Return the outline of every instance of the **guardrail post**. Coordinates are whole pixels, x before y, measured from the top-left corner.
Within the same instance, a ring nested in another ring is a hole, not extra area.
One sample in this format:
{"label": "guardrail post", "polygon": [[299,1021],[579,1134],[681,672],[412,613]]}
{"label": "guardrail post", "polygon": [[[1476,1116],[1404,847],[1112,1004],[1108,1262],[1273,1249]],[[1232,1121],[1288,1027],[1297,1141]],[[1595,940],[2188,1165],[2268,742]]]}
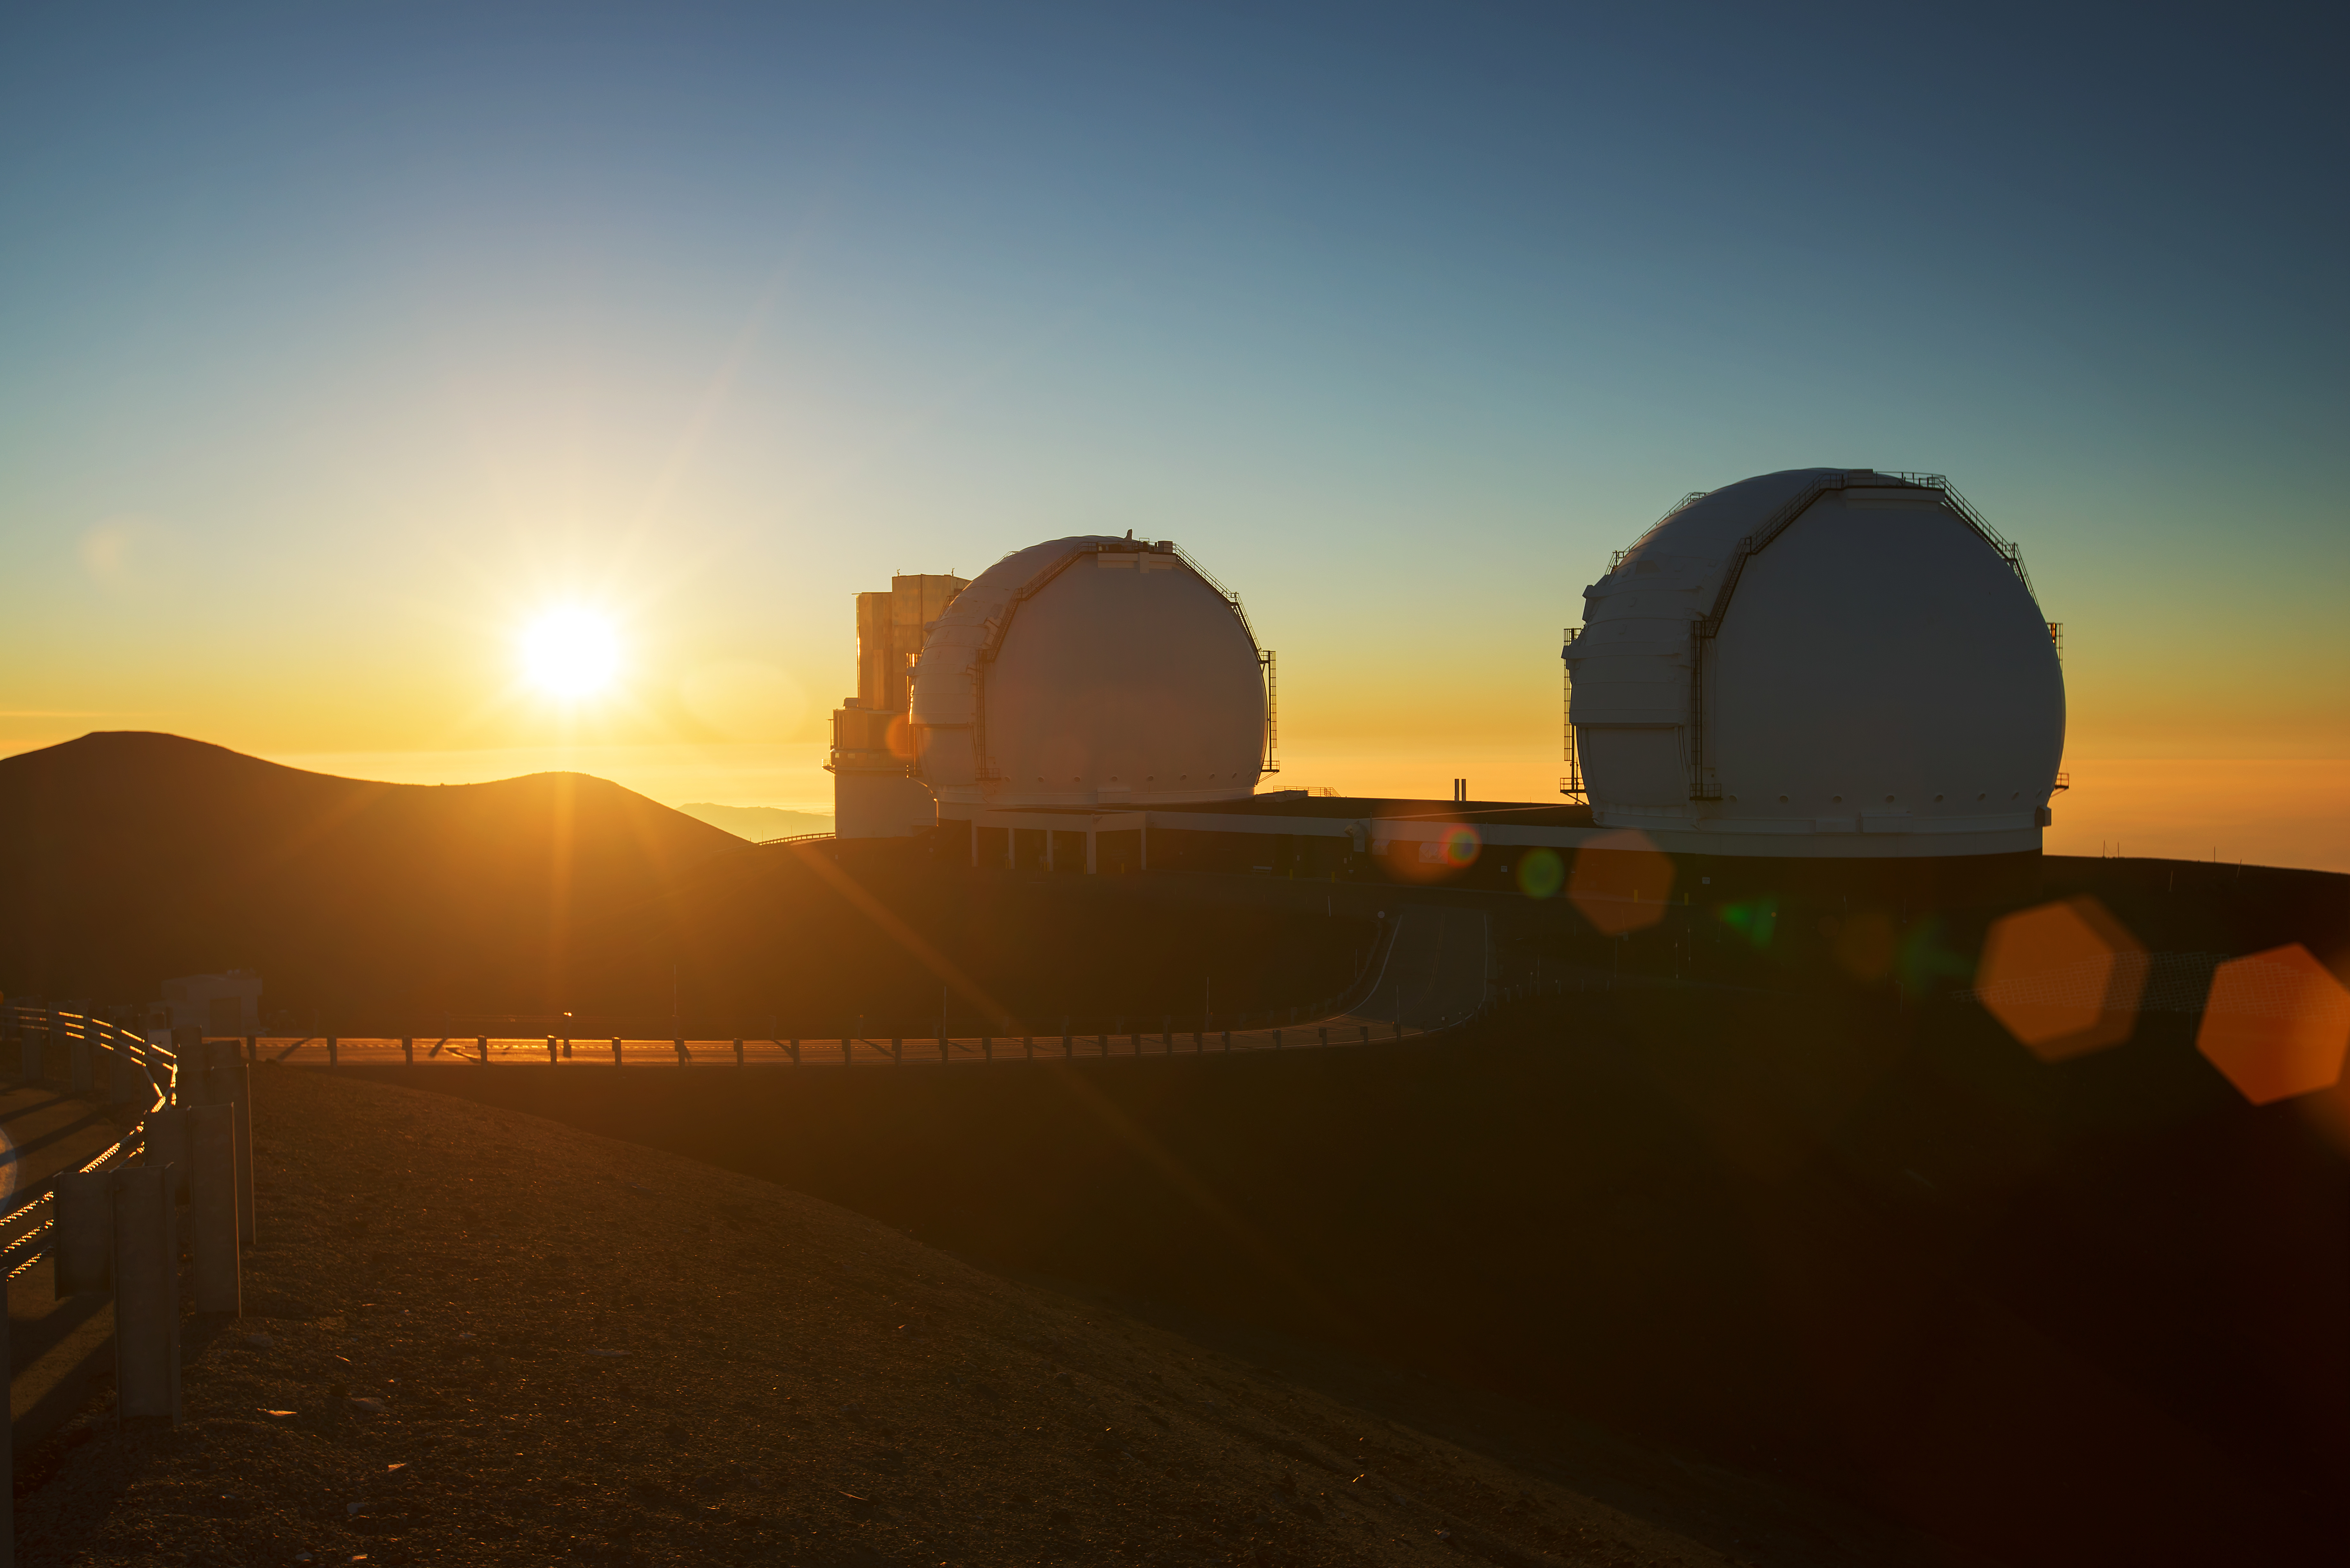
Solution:
{"label": "guardrail post", "polygon": [[735,1037],[733,1043],[735,1064],[739,1067],[745,1065],[745,1052],[744,1042],[742,1037]]}
{"label": "guardrail post", "polygon": [[845,1037],[839,1042],[844,1067],[853,1065],[853,1041]]}
{"label": "guardrail post", "polygon": [[255,1245],[256,1240],[251,1124],[250,1065],[234,1055],[235,1043],[231,1040],[228,1059],[209,1064],[206,1085],[211,1102],[229,1107],[233,1113],[234,1142],[234,1173],[237,1234],[243,1245]]}
{"label": "guardrail post", "polygon": [[1274,1044],[1274,1049],[1280,1050],[1284,1048],[1284,1037],[1282,1029],[1277,1027],[1273,1031]]}
{"label": "guardrail post", "polygon": [[109,1033],[107,1062],[108,1104],[117,1106],[136,1103],[140,1097],[140,1088],[145,1075],[137,1055],[141,1038],[128,1028],[115,1027]]}
{"label": "guardrail post", "polygon": [[691,1060],[685,1040],[681,1037],[673,1040],[673,1045],[680,1066],[690,1064]]}
{"label": "guardrail post", "polygon": [[617,1067],[623,1064],[623,1044],[620,1037],[613,1037],[610,1041],[610,1044],[613,1064]]}
{"label": "guardrail post", "polygon": [[1024,1035],[1022,1041],[1024,1054],[1024,1059],[1034,1060],[1034,1041],[1032,1035]]}
{"label": "guardrail post", "polygon": [[190,1159],[190,1249],[192,1255],[192,1281],[194,1310],[203,1313],[241,1313],[235,1109],[233,1105],[217,1103],[192,1107],[187,1114]]}
{"label": "guardrail post", "polygon": [[113,1266],[118,1420],[163,1417],[175,1427],[182,1419],[176,1214],[169,1169],[136,1166],[113,1171]]}
{"label": "guardrail post", "polygon": [[572,1038],[567,1035],[561,1039],[561,1055],[564,1060],[572,1059]]}
{"label": "guardrail post", "polygon": [[257,1062],[257,1035],[250,1034],[244,1037],[244,1058],[249,1062]]}
{"label": "guardrail post", "polygon": [[178,1106],[151,1113],[145,1120],[145,1147],[140,1163],[153,1169],[170,1169],[172,1173],[172,1192],[175,1199],[185,1196],[191,1158],[185,1107]]}
{"label": "guardrail post", "polygon": [[890,1053],[893,1064],[902,1064],[902,1055],[903,1041],[902,1036],[892,1036],[890,1046]]}
{"label": "guardrail post", "polygon": [[480,1064],[486,1066],[490,1060],[488,1037],[484,1034],[477,1037],[478,1060]]}
{"label": "guardrail post", "polygon": [[983,1033],[981,1040],[983,1060],[992,1063],[993,1059],[992,1035]]}
{"label": "guardrail post", "polygon": [[414,1036],[401,1036],[401,1045],[404,1064],[412,1066],[414,1062]]}
{"label": "guardrail post", "polygon": [[110,1291],[113,1283],[113,1186],[111,1173],[91,1174],[70,1172],[53,1177],[51,1187],[53,1210],[50,1251],[53,1263],[53,1292],[57,1298]]}
{"label": "guardrail post", "polygon": [[338,1036],[328,1035],[326,1040],[328,1061],[331,1069],[338,1066]]}
{"label": "guardrail post", "polygon": [[557,1061],[557,1044],[556,1037],[551,1034],[546,1037],[546,1052],[550,1064]]}
{"label": "guardrail post", "polygon": [[[0,1496],[0,1568],[15,1568],[16,1559],[15,1544],[16,1539],[13,1495],[13,1436],[9,1423],[0,1423],[0,1467],[6,1467],[0,1473],[8,1474],[12,1483]],[[0,1310],[0,1366],[12,1365],[6,1312]]]}
{"label": "guardrail post", "polygon": [[796,1037],[792,1037],[788,1042],[788,1052],[791,1064],[796,1066],[800,1064],[800,1040]]}

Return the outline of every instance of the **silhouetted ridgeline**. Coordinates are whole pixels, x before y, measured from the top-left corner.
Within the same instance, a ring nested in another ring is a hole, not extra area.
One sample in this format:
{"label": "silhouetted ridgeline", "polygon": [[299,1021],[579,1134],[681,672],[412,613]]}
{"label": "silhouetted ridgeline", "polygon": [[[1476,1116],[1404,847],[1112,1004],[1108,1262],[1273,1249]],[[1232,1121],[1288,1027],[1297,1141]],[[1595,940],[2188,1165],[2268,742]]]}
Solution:
{"label": "silhouetted ridgeline", "polygon": [[475,785],[421,786],[353,781],[287,768],[198,742],[156,733],[109,732],[0,762],[0,986],[11,993],[145,998],[161,976],[244,967],[262,971],[274,1003],[307,990],[439,997],[542,989],[577,918],[660,897],[689,867],[742,846],[739,840],[601,779],[556,773]]}
{"label": "silhouetted ridgeline", "polygon": [[[265,1011],[352,1032],[376,1020],[419,1028],[443,1012],[613,1012],[829,1033],[860,1014],[872,1030],[932,1031],[941,1004],[938,957],[975,979],[969,990],[1042,1026],[1063,1016],[1198,1009],[1210,987],[1220,1012],[1326,995],[1347,981],[1373,941],[1376,913],[1282,885],[1243,907],[1203,910],[1167,883],[1134,898],[1106,880],[1064,877],[1049,888],[941,876],[923,847],[910,841],[852,847],[844,869],[820,850],[757,846],[604,781],[562,773],[462,787],[383,784],[310,774],[165,734],[105,733],[0,762],[0,988],[10,994],[143,1001],[165,976],[246,967],[263,974]],[[978,1028],[977,1002],[956,1000],[958,1023]]]}

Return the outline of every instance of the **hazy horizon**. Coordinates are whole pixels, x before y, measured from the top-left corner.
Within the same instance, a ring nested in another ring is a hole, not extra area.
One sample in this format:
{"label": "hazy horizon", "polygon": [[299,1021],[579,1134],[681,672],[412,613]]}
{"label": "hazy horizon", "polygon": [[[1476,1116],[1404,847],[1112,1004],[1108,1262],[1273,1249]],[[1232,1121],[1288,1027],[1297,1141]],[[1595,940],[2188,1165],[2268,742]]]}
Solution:
{"label": "hazy horizon", "polygon": [[[2342,153],[2324,25],[2303,16],[1999,12],[1908,19],[1868,10],[1580,12],[1553,8],[812,6],[131,9],[20,16],[0,57],[0,567],[16,590],[0,632],[0,754],[109,727],[161,729],[304,766],[432,783],[577,764],[658,798],[829,811],[824,715],[852,687],[853,597],[902,570],[965,574],[1037,539],[1092,530],[1175,539],[1240,592],[1281,670],[1282,784],[1358,793],[1554,799],[1560,758],[1558,635],[1608,559],[1684,493],[1793,465],[1867,465],[1943,472],[2022,550],[2047,618],[2064,623],[2072,774],[2048,846],[2350,867],[2332,803],[2350,796],[2350,649],[2333,603],[2350,565],[2334,455],[2345,418],[2340,204],[2320,201]],[[525,680],[527,630],[570,607],[609,628],[608,673],[585,696]]]}

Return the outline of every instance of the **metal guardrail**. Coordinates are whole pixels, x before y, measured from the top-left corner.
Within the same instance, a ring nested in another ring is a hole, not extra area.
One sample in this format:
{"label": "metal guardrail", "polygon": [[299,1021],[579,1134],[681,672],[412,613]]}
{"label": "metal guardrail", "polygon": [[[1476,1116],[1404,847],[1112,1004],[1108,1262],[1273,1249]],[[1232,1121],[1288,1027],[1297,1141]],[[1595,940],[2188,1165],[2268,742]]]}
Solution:
{"label": "metal guardrail", "polygon": [[711,1021],[651,1021],[579,1014],[449,1015],[422,1031],[366,1027],[350,1031],[271,1032],[237,1035],[248,1062],[304,1065],[486,1065],[509,1063],[817,1067],[963,1064],[1284,1050],[1420,1037],[1443,1032],[1474,1019],[1492,997],[1438,1020],[1409,1023],[1389,969],[1405,921],[1399,915],[1344,988],[1314,1002],[1270,1012],[1180,1014],[1170,1008],[1139,1015],[1017,1021],[960,1033],[945,1019],[935,1032],[875,1031],[858,1018],[836,1033],[787,1035],[769,1023],[764,1035],[733,1023],[714,1029]]}
{"label": "metal guardrail", "polygon": [[[117,1023],[91,1015],[11,1003],[0,1009],[0,1037],[21,1043],[29,1033],[39,1033],[45,1047],[51,1040],[81,1041],[94,1054],[101,1048],[108,1052],[109,1082],[124,1062],[130,1064],[149,1083],[151,1101],[123,1137],[78,1168],[75,1174],[94,1174],[142,1150],[148,1117],[170,1105],[178,1072],[178,1054]],[[10,1282],[37,1264],[47,1254],[39,1243],[54,1230],[53,1178],[44,1182],[41,1192],[0,1216],[0,1268]],[[160,1084],[153,1069],[163,1069]]]}

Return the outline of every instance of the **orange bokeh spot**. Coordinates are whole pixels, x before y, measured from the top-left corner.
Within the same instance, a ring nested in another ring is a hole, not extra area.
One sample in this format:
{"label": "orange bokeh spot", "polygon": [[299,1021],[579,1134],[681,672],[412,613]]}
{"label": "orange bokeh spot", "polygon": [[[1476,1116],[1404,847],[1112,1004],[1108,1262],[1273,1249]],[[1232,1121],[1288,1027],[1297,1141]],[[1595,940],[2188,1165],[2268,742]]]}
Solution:
{"label": "orange bokeh spot", "polygon": [[2132,1033],[2149,965],[2143,947],[2097,900],[2085,895],[2004,916],[1991,924],[1977,972],[1976,994],[1984,1007],[2042,1061],[2052,1063],[2120,1044]]}
{"label": "orange bokeh spot", "polygon": [[2198,1038],[2198,1049],[2253,1104],[2262,1104],[2332,1087],[2340,1079],[2350,1038],[2350,991],[2302,945],[2295,943],[2224,962],[2215,971]]}
{"label": "orange bokeh spot", "polygon": [[1672,860],[1637,828],[1608,833],[1586,843],[1575,855],[1567,897],[1591,924],[1605,935],[1619,935],[1653,925],[1664,918],[1675,877]]}

